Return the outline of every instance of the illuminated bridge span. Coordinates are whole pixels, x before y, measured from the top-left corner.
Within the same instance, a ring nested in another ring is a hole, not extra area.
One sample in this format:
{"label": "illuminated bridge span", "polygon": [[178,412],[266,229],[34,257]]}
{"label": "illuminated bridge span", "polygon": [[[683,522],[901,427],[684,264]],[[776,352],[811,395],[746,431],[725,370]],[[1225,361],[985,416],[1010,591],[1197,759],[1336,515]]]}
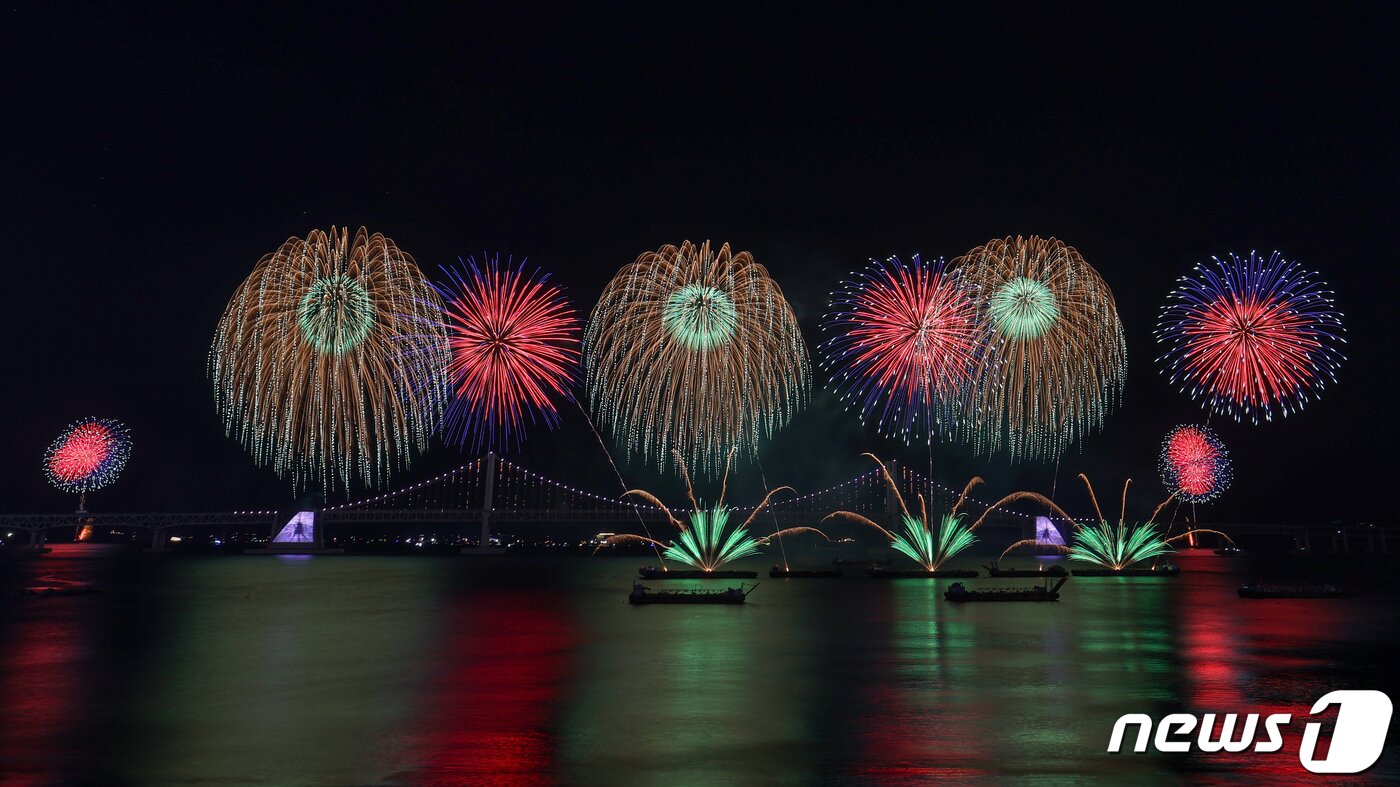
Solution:
{"label": "illuminated bridge span", "polygon": [[[578,488],[490,453],[436,477],[389,492],[318,510],[314,518],[317,534],[323,526],[350,527],[361,525],[423,524],[481,525],[482,543],[488,543],[491,526],[506,523],[587,523],[605,529],[623,529],[627,526],[666,524],[665,514],[655,506]],[[111,513],[0,515],[0,529],[29,531],[36,543],[45,530],[83,525],[146,528],[152,532],[152,545],[162,544],[161,534],[173,528],[264,528],[273,535],[284,529],[287,511],[260,510],[217,513]],[[769,510],[759,521],[778,527],[816,524],[834,510],[850,510],[892,527],[898,524],[898,504],[877,472],[873,470],[817,492],[775,495]],[[930,481],[918,472],[890,463],[890,468],[909,504],[914,506],[915,494],[924,493],[932,510],[943,510],[952,505],[959,492]],[[1033,516],[999,509],[988,518],[985,527],[1012,526],[1025,533],[1033,532]],[[968,513],[978,516],[990,502],[969,498]],[[690,510],[679,506],[670,510],[683,519]],[[735,508],[740,515],[753,511],[751,506]]]}
{"label": "illuminated bridge span", "polygon": [[[532,471],[509,460],[489,455],[436,477],[399,490],[327,508],[318,513],[318,521],[335,524],[411,522],[458,522],[486,515],[494,522],[573,522],[606,524],[665,523],[664,512],[648,504],[581,489]],[[824,517],[837,509],[855,511],[883,523],[898,513],[898,504],[877,472],[873,470],[819,491],[802,494],[781,494],[774,496],[770,508],[782,526],[815,525]],[[889,464],[908,505],[915,506],[915,494],[925,494],[931,511],[951,507],[960,491],[947,488],[910,469]],[[1035,516],[1001,509],[989,516],[986,524],[1031,527]],[[975,517],[993,501],[980,501],[970,497],[967,508]],[[682,519],[692,510],[686,507],[671,507],[671,511]],[[752,506],[734,508],[739,515],[752,512]],[[762,520],[773,522],[766,514]]]}
{"label": "illuminated bridge span", "polygon": [[[492,526],[511,523],[587,523],[609,531],[667,522],[660,509],[628,499],[581,489],[490,453],[436,477],[389,492],[318,510],[314,515],[316,541],[326,525],[340,529],[374,525],[458,525],[466,529],[480,527],[480,544],[488,544]],[[216,513],[124,513],[0,515],[0,531],[28,531],[36,544],[46,530],[84,525],[149,529],[154,547],[163,543],[162,534],[174,528],[246,528],[277,534],[291,526],[286,511],[259,510]],[[851,510],[891,528],[899,524],[899,504],[875,469],[829,487],[804,494],[776,496],[755,531],[802,525],[815,526],[833,510]],[[1212,525],[1235,534],[1290,535],[1307,547],[1312,536],[1330,540],[1334,550],[1346,551],[1355,543],[1369,550],[1386,551],[1391,543],[1400,543],[1400,533],[1394,527],[1358,526],[1321,526],[1313,528],[1251,525]],[[948,510],[961,492],[942,485],[915,470],[892,462],[888,466],[907,504],[914,507],[917,493],[925,494],[930,512]],[[1037,514],[998,508],[985,521],[983,528],[1017,531],[1019,539],[1033,537]],[[993,501],[970,495],[965,511],[972,517],[980,516]],[[673,513],[683,519],[690,509],[672,508]],[[738,507],[735,512],[746,515],[753,507]],[[1069,523],[1056,521],[1063,533]]]}

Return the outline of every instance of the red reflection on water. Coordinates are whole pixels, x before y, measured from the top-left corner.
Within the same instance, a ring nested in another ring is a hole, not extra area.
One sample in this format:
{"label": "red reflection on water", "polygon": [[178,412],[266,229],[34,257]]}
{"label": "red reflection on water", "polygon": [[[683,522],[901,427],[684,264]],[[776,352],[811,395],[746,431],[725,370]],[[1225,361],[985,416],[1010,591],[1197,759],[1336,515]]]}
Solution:
{"label": "red reflection on water", "polygon": [[982,720],[998,718],[996,710],[976,702],[970,703],[944,685],[961,680],[948,672],[955,649],[970,647],[970,643],[956,643],[942,627],[946,622],[938,605],[944,602],[936,592],[912,587],[888,588],[886,609],[869,617],[873,627],[866,635],[875,642],[889,643],[903,655],[892,664],[877,663],[853,672],[869,684],[855,687],[851,701],[859,704],[858,720],[853,724],[859,746],[853,747],[856,757],[848,772],[850,776],[880,784],[920,784],[935,780],[953,783],[981,783],[989,778],[987,763],[995,760],[995,752],[987,750],[990,737]]}
{"label": "red reflection on water", "polygon": [[[1211,769],[1222,769],[1246,777],[1247,783],[1315,783],[1317,779],[1300,765],[1299,752],[1303,731],[1307,722],[1323,723],[1315,758],[1324,757],[1336,717],[1336,708],[1317,718],[1306,715],[1315,701],[1332,689],[1353,688],[1328,682],[1334,674],[1317,654],[1336,649],[1326,645],[1339,638],[1355,610],[1334,600],[1239,599],[1233,574],[1184,573],[1175,590],[1181,622],[1180,648],[1187,712],[1217,714],[1213,737],[1219,737],[1223,713],[1239,713],[1233,738],[1238,741],[1246,714],[1260,714],[1254,740],[1261,743],[1268,738],[1263,721],[1271,714],[1291,714],[1291,722],[1282,728],[1283,748],[1278,752],[1258,753],[1252,747],[1240,753],[1196,753],[1190,756],[1206,761]],[[1204,569],[1211,558],[1199,557]],[[1193,751],[1199,732],[1192,731]]]}
{"label": "red reflection on water", "polygon": [[45,783],[64,759],[61,753],[77,746],[83,721],[80,705],[88,686],[88,675],[81,665],[88,653],[85,635],[58,608],[66,599],[26,599],[35,602],[29,608],[8,610],[15,616],[3,629],[4,642],[0,649],[0,708],[3,712],[3,727],[0,731],[0,762],[4,776],[22,784],[26,775]]}
{"label": "red reflection on water", "polygon": [[554,751],[553,714],[561,705],[560,694],[566,682],[577,637],[571,621],[560,611],[558,594],[521,589],[506,592],[476,589],[468,601],[460,602],[443,623],[450,627],[437,673],[430,679],[428,707],[410,744],[419,754],[413,784],[550,784]]}
{"label": "red reflection on water", "polygon": [[986,766],[988,754],[983,748],[986,741],[978,737],[980,726],[966,709],[937,708],[939,700],[925,693],[892,687],[888,690],[876,692],[868,709],[860,718],[859,735],[862,744],[859,764],[853,769],[854,775],[883,784],[923,783],[932,780],[947,780],[952,783],[975,783],[990,778]]}

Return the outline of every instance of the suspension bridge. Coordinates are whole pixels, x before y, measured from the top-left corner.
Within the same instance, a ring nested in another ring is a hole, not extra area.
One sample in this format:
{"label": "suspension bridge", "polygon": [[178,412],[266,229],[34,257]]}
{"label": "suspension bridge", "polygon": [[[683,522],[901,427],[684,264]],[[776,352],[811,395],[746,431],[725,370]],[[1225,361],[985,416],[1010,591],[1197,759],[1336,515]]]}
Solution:
{"label": "suspension bridge", "polygon": [[[147,529],[152,549],[163,549],[169,532],[213,529],[267,532],[272,540],[314,541],[319,546],[328,527],[342,533],[358,527],[403,525],[458,526],[462,534],[479,533],[478,545],[488,546],[495,525],[512,524],[584,523],[608,530],[667,525],[667,518],[662,509],[628,498],[581,489],[491,453],[437,476],[402,488],[310,512],[298,512],[289,523],[285,511],[186,512],[26,514],[0,515],[0,531],[29,533],[30,545],[41,545],[50,531],[88,527]],[[814,526],[834,510],[853,511],[892,529],[900,523],[899,501],[876,469],[817,491],[776,495],[753,532],[803,525]],[[1234,535],[1256,534],[1293,537],[1298,547],[1309,548],[1315,536],[1335,551],[1389,551],[1392,544],[1400,545],[1400,527],[1321,525],[1315,527],[1247,524],[1211,524]],[[927,499],[929,512],[949,510],[960,493],[912,469],[891,461],[888,468],[907,505],[912,508],[919,493]],[[1010,540],[1033,537],[1037,517],[1045,514],[998,508],[987,517],[980,529],[999,530]],[[976,519],[995,501],[971,495],[963,509]],[[671,512],[684,521],[691,509],[673,506]],[[751,513],[753,507],[734,506],[737,516]],[[1052,519],[1066,535],[1070,523]],[[303,530],[300,523],[315,524]]]}

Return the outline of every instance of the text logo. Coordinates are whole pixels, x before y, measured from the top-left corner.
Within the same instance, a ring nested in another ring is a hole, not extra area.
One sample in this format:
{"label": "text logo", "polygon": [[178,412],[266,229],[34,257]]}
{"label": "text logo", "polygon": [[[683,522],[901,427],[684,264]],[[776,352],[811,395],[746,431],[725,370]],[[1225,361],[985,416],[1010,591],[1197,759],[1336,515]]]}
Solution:
{"label": "text logo", "polygon": [[[1193,746],[1192,732],[1199,730],[1193,742],[1201,752],[1241,752],[1253,746],[1254,752],[1277,752],[1283,747],[1283,730],[1292,720],[1291,714],[1271,714],[1262,720],[1258,713],[1245,714],[1229,713],[1225,715],[1173,713],[1156,722],[1147,714],[1125,714],[1115,721],[1107,752],[1119,752],[1129,728],[1136,724],[1137,732],[1133,752],[1146,752],[1149,738],[1159,752],[1188,752]],[[1314,716],[1336,704],[1338,712],[1327,755],[1320,759],[1314,758],[1322,723],[1309,721],[1304,727],[1299,752],[1300,763],[1310,772],[1322,774],[1348,774],[1361,772],[1374,764],[1381,754],[1388,731],[1393,709],[1390,698],[1383,692],[1372,690],[1335,690],[1315,701],[1309,713]]]}

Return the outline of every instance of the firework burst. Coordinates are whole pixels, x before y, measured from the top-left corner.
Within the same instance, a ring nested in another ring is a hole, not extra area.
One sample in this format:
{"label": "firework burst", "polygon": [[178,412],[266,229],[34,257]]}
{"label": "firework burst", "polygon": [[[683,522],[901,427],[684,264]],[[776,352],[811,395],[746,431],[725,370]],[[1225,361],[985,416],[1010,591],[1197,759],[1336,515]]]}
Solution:
{"label": "firework burst", "polygon": [[731,527],[731,520],[734,510],[726,506],[724,501],[729,467],[727,459],[718,504],[706,507],[695,496],[684,460],[677,456],[677,463],[687,486],[687,494],[692,507],[687,516],[688,523],[678,518],[652,493],[639,489],[628,490],[623,496],[634,496],[659,509],[678,532],[680,537],[669,544],[644,536],[633,534],[617,534],[606,539],[600,544],[599,549],[629,542],[649,543],[664,550],[662,556],[704,571],[713,571],[731,561],[757,553],[761,547],[775,537],[809,531],[826,536],[814,528],[799,527],[777,532],[768,536],[754,537],[748,528],[764,509],[768,507],[773,496],[782,491],[793,491],[791,487],[784,486],[768,491],[762,501],[738,527]]}
{"label": "firework burst", "polygon": [[1102,514],[1091,481],[1081,472],[1079,476],[1087,489],[1096,514],[1095,520],[1087,525],[1077,522],[1050,499],[1037,493],[1026,491],[1015,492],[992,505],[983,517],[1003,505],[1020,500],[1031,500],[1044,506],[1064,520],[1073,524],[1074,542],[1067,554],[1072,559],[1092,563],[1113,571],[1120,571],[1137,563],[1172,552],[1171,542],[1200,533],[1212,533],[1230,541],[1230,537],[1220,531],[1201,528],[1190,530],[1168,538],[1155,522],[1157,515],[1177,496],[1175,492],[1155,508],[1146,522],[1129,523],[1126,518],[1127,499],[1131,478],[1124,483],[1119,518],[1115,525]]}
{"label": "firework burst", "polygon": [[824,320],[824,328],[833,335],[820,348],[824,366],[833,373],[831,385],[844,400],[857,404],[865,418],[877,417],[880,431],[906,440],[950,432],[989,340],[986,322],[979,318],[974,292],[939,260],[924,264],[916,254],[909,265],[892,256],[883,263],[875,262],[832,294],[832,308]]}
{"label": "firework burst", "polygon": [[941,517],[940,526],[935,530],[931,524],[924,495],[918,494],[919,511],[917,516],[909,510],[893,478],[883,463],[872,454],[865,454],[879,466],[881,474],[899,505],[901,512],[902,533],[891,532],[874,521],[855,512],[837,511],[828,515],[826,519],[841,518],[874,528],[889,538],[894,549],[914,560],[927,571],[937,571],[951,558],[967,548],[976,541],[973,531],[982,520],[971,526],[966,525],[963,515],[958,513],[972,488],[983,481],[979,476],[971,479],[950,512]]}
{"label": "firework burst", "polygon": [[1234,254],[1196,267],[1169,296],[1156,332],[1164,349],[1163,360],[1173,383],[1212,411],[1254,423],[1298,411],[1329,382],[1334,382],[1342,360],[1343,327],[1330,290],[1311,273],[1275,252],[1266,259],[1251,251],[1246,259]]}
{"label": "firework burst", "polygon": [[130,454],[131,444],[129,430],[121,423],[112,419],[86,418],[69,425],[49,447],[45,455],[44,468],[47,479],[54,486],[63,491],[81,494],[108,486],[114,482],[124,468]]}
{"label": "firework burst", "polygon": [[807,350],[794,316],[778,286],[748,252],[732,254],[727,243],[714,252],[707,241],[698,247],[688,242],[644,254],[613,277],[590,316],[584,346],[588,393],[593,411],[629,455],[636,453],[660,463],[674,451],[692,466],[713,477],[733,447],[748,457],[756,454],[758,442],[786,424],[807,399],[810,374]]}
{"label": "firework burst", "polygon": [[209,359],[216,403],[229,435],[241,441],[259,465],[270,465],[279,478],[290,475],[296,489],[316,481],[327,491],[359,482],[369,487],[384,483],[391,471],[407,466],[411,452],[424,450],[442,414],[446,396],[443,374],[450,356],[441,324],[441,301],[422,276],[414,260],[383,235],[360,228],[354,236],[334,227],[329,234],[314,229],[305,239],[290,238],[276,251],[263,257],[231,298],[216,332]]}
{"label": "firework burst", "polygon": [[1207,427],[1198,425],[1181,425],[1172,430],[1163,441],[1159,461],[1159,469],[1163,484],[1182,500],[1193,503],[1206,502],[1217,497],[1227,489],[1232,479],[1232,467],[1228,451],[1216,434]]}
{"label": "firework burst", "polygon": [[955,260],[952,266],[977,293],[980,313],[991,329],[991,352],[983,353],[976,371],[978,382],[968,402],[965,425],[961,430],[979,450],[1006,450],[1014,459],[1058,458],[1065,449],[1102,427],[1107,414],[1119,401],[1125,376],[1126,344],[1112,293],[1104,281],[1076,250],[1055,239],[1032,236],[990,241]]}
{"label": "firework burst", "polygon": [[446,303],[443,316],[451,354],[446,373],[456,396],[447,408],[444,423],[444,437],[472,450],[518,447],[527,423],[542,421],[552,429],[560,423],[555,399],[569,400],[579,361],[579,318],[561,290],[548,282],[548,275],[536,270],[527,273],[524,264],[502,267],[496,257],[479,267],[473,259],[460,268],[444,268],[449,282],[436,288]]}

